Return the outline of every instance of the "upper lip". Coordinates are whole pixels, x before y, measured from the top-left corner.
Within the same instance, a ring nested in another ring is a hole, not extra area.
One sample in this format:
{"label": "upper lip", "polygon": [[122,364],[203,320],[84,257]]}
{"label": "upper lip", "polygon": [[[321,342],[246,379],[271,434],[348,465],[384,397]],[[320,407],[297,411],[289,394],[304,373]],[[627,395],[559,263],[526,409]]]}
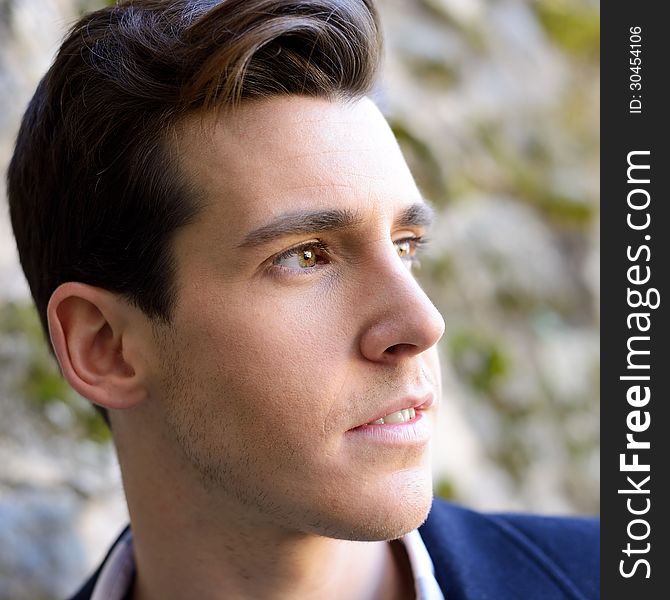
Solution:
{"label": "upper lip", "polygon": [[413,408],[418,411],[428,409],[434,402],[434,394],[430,392],[422,395],[416,395],[406,396],[382,408],[376,409],[376,413],[371,413],[369,418],[355,426],[354,428],[362,426],[371,423],[392,413],[409,408]]}

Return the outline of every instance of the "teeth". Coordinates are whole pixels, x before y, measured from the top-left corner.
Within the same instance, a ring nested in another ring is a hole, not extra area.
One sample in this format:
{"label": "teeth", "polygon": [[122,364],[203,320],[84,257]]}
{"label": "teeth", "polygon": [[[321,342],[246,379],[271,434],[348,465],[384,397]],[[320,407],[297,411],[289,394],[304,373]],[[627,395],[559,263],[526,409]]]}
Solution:
{"label": "teeth", "polygon": [[390,424],[401,423],[405,421],[405,417],[402,410],[401,411],[397,411],[385,416],[384,420],[386,424]]}
{"label": "teeth", "polygon": [[368,424],[372,425],[391,424],[400,423],[408,421],[415,418],[416,412],[414,408],[410,408],[404,409],[394,412],[382,418],[376,420]]}

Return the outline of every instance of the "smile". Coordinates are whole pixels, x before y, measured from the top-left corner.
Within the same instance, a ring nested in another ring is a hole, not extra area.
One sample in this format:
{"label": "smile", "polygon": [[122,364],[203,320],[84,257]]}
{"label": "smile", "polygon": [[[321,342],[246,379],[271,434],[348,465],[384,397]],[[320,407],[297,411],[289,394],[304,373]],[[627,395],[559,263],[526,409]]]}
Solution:
{"label": "smile", "polygon": [[414,419],[416,415],[416,410],[412,407],[396,411],[369,423],[366,425],[378,425],[402,423]]}

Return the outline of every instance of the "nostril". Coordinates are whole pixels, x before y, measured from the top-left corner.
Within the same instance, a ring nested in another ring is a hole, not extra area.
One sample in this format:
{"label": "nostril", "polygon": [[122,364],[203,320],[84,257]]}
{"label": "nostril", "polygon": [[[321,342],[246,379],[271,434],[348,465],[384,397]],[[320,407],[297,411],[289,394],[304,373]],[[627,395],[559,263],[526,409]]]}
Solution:
{"label": "nostril", "polygon": [[403,353],[403,351],[412,350],[416,347],[411,344],[404,343],[400,343],[391,346],[386,349],[386,353],[393,355],[397,355]]}

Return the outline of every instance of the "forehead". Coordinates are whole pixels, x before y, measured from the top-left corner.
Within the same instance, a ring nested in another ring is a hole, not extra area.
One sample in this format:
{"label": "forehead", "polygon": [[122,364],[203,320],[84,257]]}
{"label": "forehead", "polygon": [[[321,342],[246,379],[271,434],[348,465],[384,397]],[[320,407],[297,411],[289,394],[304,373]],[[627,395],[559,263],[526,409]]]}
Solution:
{"label": "forehead", "polygon": [[292,96],[249,102],[235,109],[218,114],[194,115],[183,123],[178,148],[181,165],[186,175],[203,195],[207,209],[227,220],[232,218],[238,227],[258,226],[265,219],[280,215],[288,210],[330,209],[343,207],[367,210],[393,210],[393,204],[407,205],[417,201],[420,195],[388,125],[376,106],[369,99],[347,102]]}

